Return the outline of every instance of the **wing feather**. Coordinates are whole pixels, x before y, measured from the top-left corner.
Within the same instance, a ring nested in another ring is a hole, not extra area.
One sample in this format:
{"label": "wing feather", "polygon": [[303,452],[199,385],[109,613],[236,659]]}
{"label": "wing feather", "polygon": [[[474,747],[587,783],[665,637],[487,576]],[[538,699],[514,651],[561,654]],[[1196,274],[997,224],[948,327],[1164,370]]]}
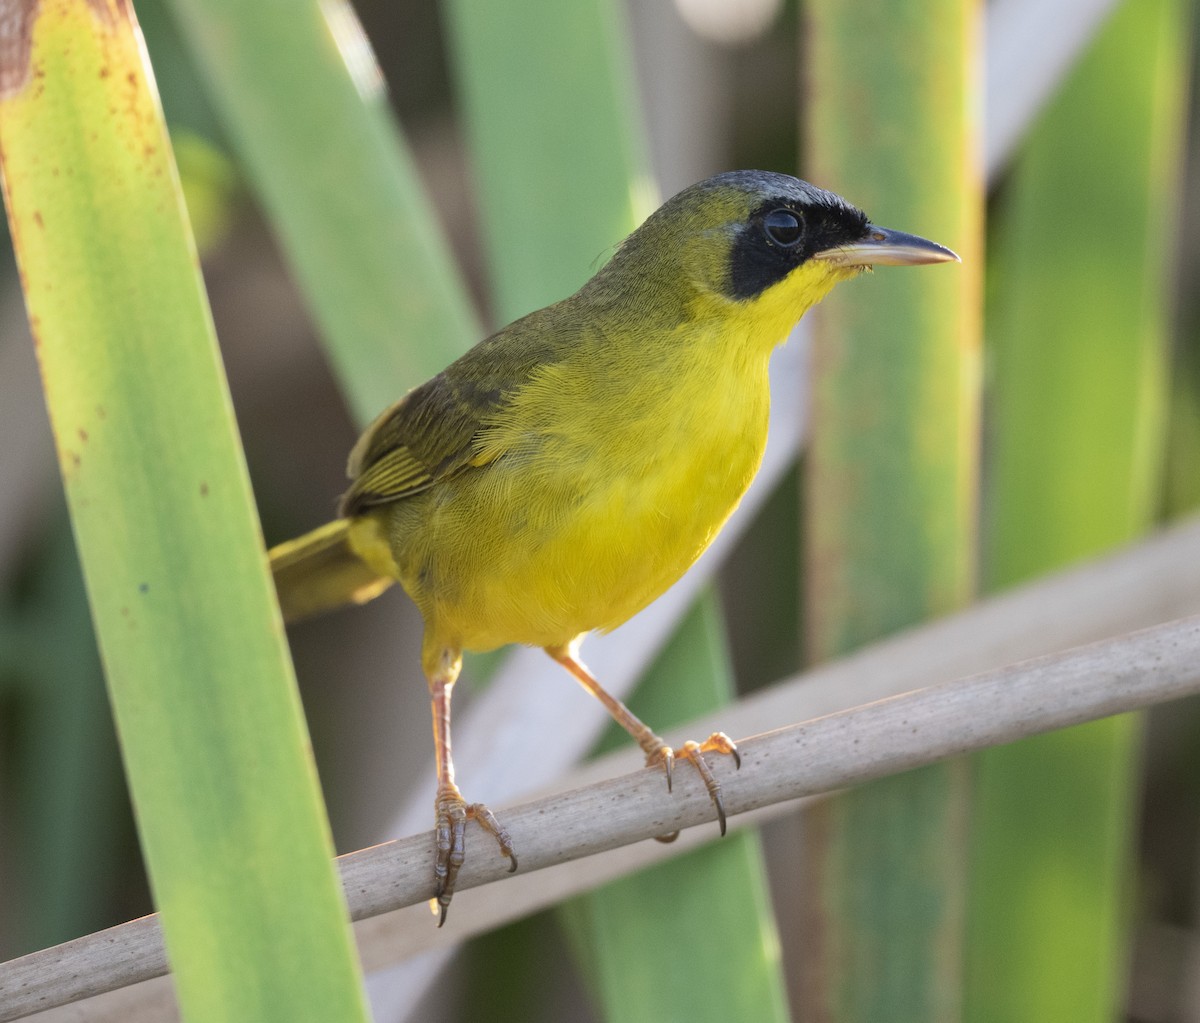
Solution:
{"label": "wing feather", "polygon": [[403,499],[427,489],[459,473],[488,464],[505,452],[490,445],[485,453],[476,442],[488,419],[525,383],[539,366],[559,361],[569,352],[572,331],[555,328],[554,306],[526,317],[483,341],[441,373],[410,392],[381,414],[366,430],[351,452],[347,470],[352,484],[341,500],[340,513],[349,517],[371,507]]}

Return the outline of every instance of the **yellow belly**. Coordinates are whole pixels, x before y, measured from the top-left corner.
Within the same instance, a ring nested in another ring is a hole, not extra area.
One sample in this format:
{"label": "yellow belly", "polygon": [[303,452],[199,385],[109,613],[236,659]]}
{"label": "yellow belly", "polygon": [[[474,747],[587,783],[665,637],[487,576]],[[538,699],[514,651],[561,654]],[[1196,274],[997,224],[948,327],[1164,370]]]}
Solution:
{"label": "yellow belly", "polygon": [[[519,420],[542,422],[542,429],[493,438],[506,453],[480,468],[468,470],[426,492],[377,510],[358,528],[358,547],[375,549],[374,564],[392,559],[392,570],[423,613],[429,638],[449,646],[483,651],[512,642],[546,647],[563,644],[588,631],[615,629],[672,585],[706,548],[735,507],[758,469],[765,443],[769,401],[765,356],[737,365],[741,378],[714,377],[695,366],[697,378],[705,377],[706,397],[700,403],[674,380],[640,381],[638,406],[608,407],[604,418],[567,415],[568,430],[546,423],[546,409],[520,409]],[[559,379],[547,385],[545,402],[555,405],[591,400],[586,380],[572,394],[572,381]]]}

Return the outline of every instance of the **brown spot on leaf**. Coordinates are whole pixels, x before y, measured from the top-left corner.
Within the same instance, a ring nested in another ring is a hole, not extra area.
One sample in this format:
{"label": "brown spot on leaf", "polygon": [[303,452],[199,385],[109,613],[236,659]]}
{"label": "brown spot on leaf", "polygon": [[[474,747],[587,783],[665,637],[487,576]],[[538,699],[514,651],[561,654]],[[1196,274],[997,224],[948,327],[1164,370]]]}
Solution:
{"label": "brown spot on leaf", "polygon": [[108,26],[114,25],[116,19],[110,3],[105,0],[87,0],[89,6],[92,12],[93,16],[102,21]]}
{"label": "brown spot on leaf", "polygon": [[33,212],[33,219],[37,227],[44,229],[44,221],[41,213],[38,209]]}
{"label": "brown spot on leaf", "polygon": [[30,61],[33,24],[38,14],[39,0],[0,0],[0,99],[6,98],[19,92],[28,84],[30,76]]}
{"label": "brown spot on leaf", "polygon": [[93,9],[94,13],[112,26],[119,18],[128,21],[132,21],[130,0],[88,0],[89,4]]}
{"label": "brown spot on leaf", "polygon": [[200,493],[201,497],[207,497],[209,493],[209,488],[207,482],[201,482],[200,487]]}
{"label": "brown spot on leaf", "polygon": [[89,435],[85,429],[79,428],[77,432],[82,442],[86,444],[89,439]]}

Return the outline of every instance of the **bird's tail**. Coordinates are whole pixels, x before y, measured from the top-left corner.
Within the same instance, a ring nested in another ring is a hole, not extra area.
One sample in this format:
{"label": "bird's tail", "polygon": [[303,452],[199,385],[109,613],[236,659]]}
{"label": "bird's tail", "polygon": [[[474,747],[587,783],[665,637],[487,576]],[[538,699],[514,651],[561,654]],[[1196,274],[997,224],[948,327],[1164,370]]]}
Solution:
{"label": "bird's tail", "polygon": [[365,563],[352,548],[349,542],[350,519],[341,518],[270,550],[269,559],[284,619],[289,623],[351,603],[362,604],[376,597],[392,584],[393,580],[380,574]]}

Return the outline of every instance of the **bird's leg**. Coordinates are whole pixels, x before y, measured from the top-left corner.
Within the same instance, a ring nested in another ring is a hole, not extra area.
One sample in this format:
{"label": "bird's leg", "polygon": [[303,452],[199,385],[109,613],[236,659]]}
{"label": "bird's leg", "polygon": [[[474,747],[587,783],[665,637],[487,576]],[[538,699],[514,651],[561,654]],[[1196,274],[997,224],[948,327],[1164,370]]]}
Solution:
{"label": "bird's leg", "polygon": [[465,859],[465,827],[468,819],[474,819],[496,840],[501,852],[511,861],[510,872],[517,870],[517,861],[510,836],[484,803],[467,804],[455,782],[450,733],[450,709],[453,686],[461,669],[461,654],[454,650],[443,650],[426,666],[431,699],[438,787],[435,802],[435,831],[436,845],[435,868],[436,894],[435,902],[439,916],[438,927],[443,925],[453,896],[459,871]]}
{"label": "bird's leg", "polygon": [[[731,755],[737,767],[741,766],[740,756],[733,741],[721,732],[713,733],[703,744],[688,740],[678,751],[669,746],[621,702],[606,691],[578,657],[578,641],[558,647],[547,647],[546,652],[573,675],[586,689],[602,703],[614,720],[630,734],[646,753],[646,765],[663,764],[669,791],[672,786],[673,765],[676,758],[685,759],[693,764],[703,780],[717,813],[721,835],[726,834],[726,815],[720,785],[703,755],[706,751]],[[675,839],[678,831],[658,838],[666,843]]]}

